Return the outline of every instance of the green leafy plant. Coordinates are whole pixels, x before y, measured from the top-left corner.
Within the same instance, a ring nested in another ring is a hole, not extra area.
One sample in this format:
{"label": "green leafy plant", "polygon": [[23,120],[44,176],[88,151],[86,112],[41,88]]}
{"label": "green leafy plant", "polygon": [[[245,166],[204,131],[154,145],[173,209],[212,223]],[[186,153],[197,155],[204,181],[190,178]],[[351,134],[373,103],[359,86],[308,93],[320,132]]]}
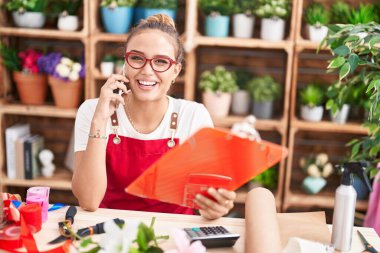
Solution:
{"label": "green leafy plant", "polygon": [[216,66],[214,70],[212,71],[204,71],[201,75],[201,79],[199,85],[201,90],[204,91],[221,92],[232,93],[238,90],[238,87],[236,83],[236,78],[235,73],[227,70],[222,66]]}
{"label": "green leafy plant", "polygon": [[21,61],[19,57],[18,56],[18,52],[14,48],[8,47],[1,43],[0,44],[0,52],[2,60],[2,64],[10,71],[21,71]]}
{"label": "green leafy plant", "polygon": [[377,21],[377,18],[374,6],[371,4],[360,4],[360,6],[356,9],[351,10],[350,14],[348,17],[348,19],[349,23],[354,24],[366,24],[368,23]]}
{"label": "green leafy plant", "polygon": [[268,75],[263,76],[254,78],[248,83],[247,88],[247,89],[251,95],[251,96],[255,102],[267,102],[272,101],[279,97],[281,93],[281,88],[279,84],[272,77]]}
{"label": "green leafy plant", "polygon": [[234,0],[199,0],[199,8],[207,15],[214,14],[225,15],[229,15],[233,13],[234,7],[235,5]]}
{"label": "green leafy plant", "polygon": [[329,23],[330,17],[329,11],[325,8],[323,4],[319,3],[312,3],[306,8],[305,15],[305,21],[310,25],[319,27],[323,25],[327,25]]}
{"label": "green leafy plant", "polygon": [[81,7],[83,0],[50,0],[50,7],[52,12],[54,16],[61,15],[76,15],[77,12],[80,7]]}
{"label": "green leafy plant", "polygon": [[275,17],[284,19],[288,17],[290,15],[291,9],[291,2],[288,0],[258,0],[256,5],[255,8],[254,14],[259,17],[264,18],[271,18]]}
{"label": "green leafy plant", "polygon": [[110,54],[108,54],[104,55],[104,57],[102,58],[102,62],[114,62],[115,61],[115,57],[114,56]]}
{"label": "green leafy plant", "polygon": [[177,0],[153,0],[155,1],[149,0],[141,0],[140,6],[145,8],[158,9],[173,9],[173,10],[177,9]]}
{"label": "green leafy plant", "polygon": [[[371,171],[372,177],[376,172],[376,166],[380,159],[379,153],[380,149],[380,55],[380,26],[376,23],[372,22],[367,24],[347,25],[331,25],[328,37],[322,43],[330,48],[333,58],[328,66],[328,70],[336,70],[339,74],[339,81],[344,85],[352,85],[358,82],[365,84],[365,93],[369,96],[368,100],[370,104],[369,115],[369,120],[363,125],[368,129],[369,135],[352,141],[347,145],[352,146],[350,160],[354,161],[367,160],[372,162]],[[357,80],[357,82],[348,82],[353,79]],[[335,103],[341,103],[339,100]]]}
{"label": "green leafy plant", "polygon": [[264,187],[270,189],[274,189],[277,185],[278,179],[278,175],[277,171],[275,167],[272,167],[258,175],[250,181],[253,183],[259,183]]}
{"label": "green leafy plant", "polygon": [[346,3],[340,0],[335,2],[332,4],[330,12],[331,12],[331,22],[335,24],[345,24],[349,23],[350,10],[350,6]]}
{"label": "green leafy plant", "polygon": [[243,13],[247,15],[251,15],[253,12],[255,8],[255,1],[251,0],[235,0],[235,6],[233,13],[238,14]]}
{"label": "green leafy plant", "polygon": [[247,88],[248,83],[252,78],[252,74],[249,72],[245,70],[240,69],[236,71],[235,70],[236,78],[236,82],[240,90],[246,90]]}
{"label": "green leafy plant", "polygon": [[13,11],[26,12],[24,11],[33,12],[45,12],[48,4],[48,0],[10,0],[5,4],[5,8],[9,11]]}
{"label": "green leafy plant", "polygon": [[300,91],[301,104],[306,106],[313,107],[319,106],[323,104],[325,100],[325,94],[324,90],[321,85],[314,83],[310,83],[304,88]]}
{"label": "green leafy plant", "polygon": [[102,0],[101,5],[101,7],[107,7],[111,8],[122,7],[130,7],[135,5],[137,0]]}

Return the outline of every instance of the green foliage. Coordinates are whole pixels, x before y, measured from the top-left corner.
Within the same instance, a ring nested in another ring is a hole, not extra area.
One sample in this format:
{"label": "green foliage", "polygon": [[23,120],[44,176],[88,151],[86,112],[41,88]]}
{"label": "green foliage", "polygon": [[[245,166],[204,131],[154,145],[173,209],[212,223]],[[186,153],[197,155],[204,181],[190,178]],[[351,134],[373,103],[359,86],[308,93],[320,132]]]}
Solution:
{"label": "green foliage", "polygon": [[105,54],[102,60],[102,62],[114,62],[115,61],[115,57],[114,56],[110,54],[106,54],[106,56]]}
{"label": "green foliage", "polygon": [[277,185],[278,178],[278,174],[275,167],[272,167],[258,175],[250,181],[253,182],[257,182],[261,184],[262,184],[263,187],[270,189],[274,189]]}
{"label": "green foliage", "polygon": [[281,93],[281,87],[271,76],[267,75],[263,76],[254,78],[248,83],[247,88],[247,89],[251,95],[254,101],[259,102],[265,102],[272,101],[279,97]]}
{"label": "green foliage", "polygon": [[349,23],[354,24],[366,24],[371,22],[375,22],[379,19],[378,18],[376,14],[374,6],[371,4],[360,4],[359,8],[351,10],[350,14],[348,17],[348,19]]}
{"label": "green foliage", "polygon": [[335,24],[345,24],[349,23],[350,10],[350,6],[346,3],[340,0],[335,2],[334,3],[331,7],[331,22]]}
{"label": "green foliage", "polygon": [[9,11],[18,11],[22,12],[26,11],[31,12],[42,12],[42,13],[46,12],[46,9],[48,4],[48,0],[10,0],[5,4],[5,8]]}
{"label": "green foliage", "polygon": [[135,5],[137,0],[102,0],[101,5],[101,7],[107,7],[111,8],[120,7],[131,7]]}
{"label": "green foliage", "polygon": [[13,48],[8,47],[3,44],[0,41],[0,53],[2,60],[2,64],[10,71],[21,71],[21,62],[18,56],[18,55],[17,51]]}
{"label": "green foliage", "polygon": [[321,85],[314,83],[310,83],[304,88],[300,91],[301,104],[306,106],[313,107],[319,106],[323,104],[325,100],[325,93],[323,88]]}
{"label": "green foliage", "polygon": [[319,27],[323,25],[327,25],[329,23],[330,17],[329,11],[325,8],[323,4],[319,3],[312,3],[306,8],[305,15],[305,21],[310,25]]}
{"label": "green foliage", "polygon": [[246,90],[248,83],[252,78],[252,74],[249,72],[245,70],[240,69],[236,71],[235,70],[236,78],[236,82],[240,90]]}
{"label": "green foliage", "polygon": [[350,86],[344,84],[340,82],[338,82],[328,87],[327,92],[328,101],[327,101],[326,105],[326,109],[330,110],[333,112],[334,116],[336,112],[342,108],[344,104],[355,105],[359,102],[360,98],[356,97],[359,96],[358,91],[360,92],[354,85]]}
{"label": "green foliage", "polygon": [[232,14],[235,6],[234,0],[198,0],[199,6],[200,9],[207,15],[209,15],[213,13],[219,14],[224,16]]}
{"label": "green foliage", "polygon": [[284,19],[288,17],[290,15],[291,9],[291,2],[288,0],[257,0],[257,2],[254,13],[257,16],[263,18],[269,18],[276,17]]}
{"label": "green foliage", "polygon": [[235,0],[235,4],[233,13],[240,14],[240,13],[244,13],[248,15],[251,15],[253,12],[255,8],[255,1],[253,0]]}
{"label": "green foliage", "polygon": [[173,9],[173,10],[177,9],[177,0],[141,0],[139,7],[140,6],[145,8],[158,9]]}
{"label": "green foliage", "polygon": [[235,73],[227,70],[222,66],[216,66],[214,70],[212,71],[204,71],[201,75],[201,79],[199,84],[200,88],[202,91],[223,92],[232,93],[238,90],[238,87],[236,83],[236,77]]}
{"label": "green foliage", "polygon": [[[347,145],[352,148],[351,153],[350,160],[354,161],[367,160],[372,162],[372,169],[374,169],[380,160],[379,152],[380,148],[380,87],[380,26],[373,22],[367,24],[347,25],[334,25],[330,27],[329,35],[324,42],[331,50],[333,57],[327,69],[338,69],[340,82],[344,85],[351,86],[358,83],[366,86],[360,91],[366,94],[369,105],[369,120],[364,125],[369,131],[369,135],[352,141]],[[341,103],[339,96],[337,103]]]}
{"label": "green foliage", "polygon": [[66,12],[68,16],[69,15],[76,15],[77,12],[80,7],[81,7],[83,0],[50,0],[49,5],[51,6],[50,8],[53,14],[53,15],[57,16],[58,15]]}
{"label": "green foliage", "polygon": [[138,229],[136,241],[137,245],[137,248],[132,248],[128,251],[131,253],[162,253],[163,251],[158,245],[158,239],[167,239],[170,237],[166,236],[159,236],[159,237],[155,235],[154,227],[155,217],[153,217],[151,223],[149,227],[143,223],[140,223]]}

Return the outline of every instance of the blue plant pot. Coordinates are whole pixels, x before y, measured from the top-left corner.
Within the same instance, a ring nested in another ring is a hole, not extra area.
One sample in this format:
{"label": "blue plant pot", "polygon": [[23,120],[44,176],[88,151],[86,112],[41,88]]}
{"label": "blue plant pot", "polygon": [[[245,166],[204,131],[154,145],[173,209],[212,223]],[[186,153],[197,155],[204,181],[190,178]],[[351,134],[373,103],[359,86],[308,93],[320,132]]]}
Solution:
{"label": "blue plant pot", "polygon": [[309,176],[304,179],[302,183],[302,188],[309,194],[316,194],[322,190],[326,184],[327,183],[325,179],[323,178],[317,177],[313,177]]}
{"label": "blue plant pot", "polygon": [[353,186],[355,189],[357,193],[357,199],[363,200],[368,198],[369,191],[365,184],[363,182],[359,177],[354,177],[353,180]]}
{"label": "blue plant pot", "polygon": [[112,9],[107,7],[101,7],[101,14],[104,28],[106,32],[111,33],[119,34],[123,34],[128,32],[131,25],[133,11],[133,7],[117,7]]}
{"label": "blue plant pot", "polygon": [[207,16],[206,19],[205,28],[205,32],[206,36],[217,37],[227,37],[229,32],[229,23],[230,19],[229,16]]}
{"label": "blue plant pot", "polygon": [[146,18],[153,15],[158,14],[165,14],[169,16],[175,21],[176,19],[176,11],[172,9],[156,9],[146,8],[145,11],[144,15],[145,17],[143,18]]}
{"label": "blue plant pot", "polygon": [[135,7],[134,9],[133,18],[133,22],[134,24],[138,24],[140,20],[145,18],[145,8],[143,7]]}

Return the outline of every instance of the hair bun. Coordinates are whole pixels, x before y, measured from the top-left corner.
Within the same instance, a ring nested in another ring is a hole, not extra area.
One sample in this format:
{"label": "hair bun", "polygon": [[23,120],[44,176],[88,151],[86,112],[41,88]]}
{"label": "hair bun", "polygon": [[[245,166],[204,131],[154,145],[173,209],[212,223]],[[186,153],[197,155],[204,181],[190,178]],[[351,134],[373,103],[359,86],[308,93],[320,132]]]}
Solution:
{"label": "hair bun", "polygon": [[161,23],[165,25],[173,27],[176,31],[175,23],[173,19],[169,16],[165,14],[154,14],[156,15],[149,16],[146,20],[147,23]]}

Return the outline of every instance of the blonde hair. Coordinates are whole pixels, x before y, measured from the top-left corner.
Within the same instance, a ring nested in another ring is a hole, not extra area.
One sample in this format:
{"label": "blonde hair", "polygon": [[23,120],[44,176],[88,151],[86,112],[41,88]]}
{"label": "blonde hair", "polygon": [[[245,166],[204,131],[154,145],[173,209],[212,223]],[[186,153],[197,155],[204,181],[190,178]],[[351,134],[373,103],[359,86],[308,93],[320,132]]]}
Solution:
{"label": "blonde hair", "polygon": [[182,63],[184,59],[184,53],[183,46],[179,39],[179,35],[175,27],[175,23],[171,17],[165,14],[157,14],[149,17],[145,19],[140,20],[137,26],[132,29],[128,37],[126,43],[126,47],[129,42],[134,36],[138,34],[144,30],[151,29],[156,29],[161,31],[169,35],[173,39],[176,52],[176,60],[178,63]]}

